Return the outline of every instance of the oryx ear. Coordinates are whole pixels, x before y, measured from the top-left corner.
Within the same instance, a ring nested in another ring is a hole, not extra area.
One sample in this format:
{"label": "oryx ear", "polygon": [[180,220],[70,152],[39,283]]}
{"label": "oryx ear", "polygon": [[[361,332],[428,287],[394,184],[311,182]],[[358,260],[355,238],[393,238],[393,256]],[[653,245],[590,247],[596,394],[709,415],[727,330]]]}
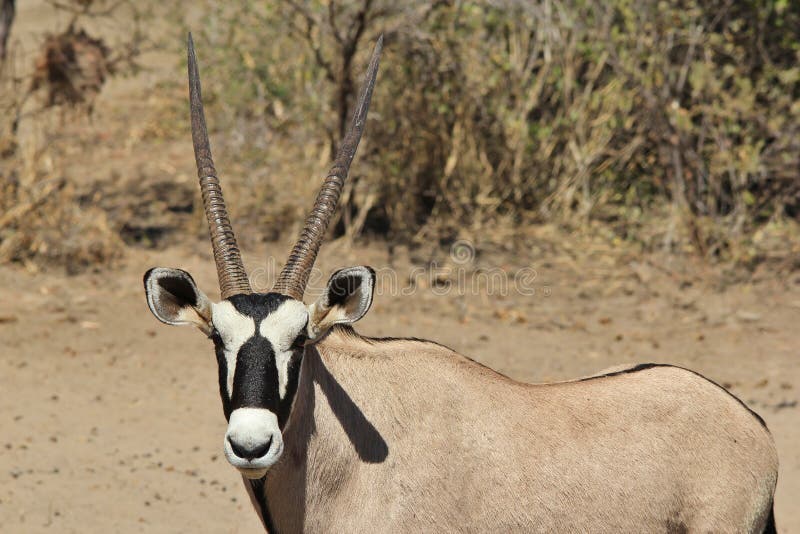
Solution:
{"label": "oryx ear", "polygon": [[212,329],[211,316],[211,303],[204,293],[198,289],[193,279],[189,273],[183,270],[157,267],[149,270],[144,274],[144,284],[148,306],[157,319],[167,324],[174,325],[180,325],[193,324],[205,333],[209,335]]}
{"label": "oryx ear", "polygon": [[309,314],[308,337],[313,340],[319,337],[335,324],[348,324],[356,322],[366,314],[372,304],[375,282],[375,271],[369,267],[361,266],[339,270],[332,275],[323,295],[309,307]]}

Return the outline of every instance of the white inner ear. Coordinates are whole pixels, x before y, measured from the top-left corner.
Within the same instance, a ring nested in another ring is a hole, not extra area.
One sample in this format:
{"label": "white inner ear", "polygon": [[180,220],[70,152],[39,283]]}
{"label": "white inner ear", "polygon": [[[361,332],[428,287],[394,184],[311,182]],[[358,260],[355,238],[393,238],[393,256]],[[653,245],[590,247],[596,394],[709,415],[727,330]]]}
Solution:
{"label": "white inner ear", "polygon": [[308,321],[308,313],[304,304],[295,300],[286,300],[278,308],[262,321],[260,325],[260,334],[270,342],[275,353],[276,364],[278,373],[279,391],[280,399],[284,398],[288,381],[288,368],[292,354],[291,348],[292,344]]}
{"label": "white inner ear", "polygon": [[231,398],[238,351],[244,343],[254,335],[256,330],[255,321],[251,318],[238,312],[230,302],[223,301],[218,303],[212,303],[212,317],[214,325],[222,339],[227,367],[227,389],[228,397]]}
{"label": "white inner ear", "polygon": [[325,316],[331,310],[323,304],[324,297],[321,298],[309,306],[308,311],[309,315],[308,334],[309,338],[313,340],[317,339],[325,330]]}
{"label": "white inner ear", "polygon": [[[149,273],[146,283],[146,298],[151,311],[160,321],[173,325],[194,324],[206,334],[210,334],[210,322],[209,301],[205,294],[197,288],[188,273],[177,269],[159,268],[154,268]],[[188,303],[184,302],[160,285],[160,281],[167,278],[180,279],[189,284],[196,295],[197,304],[193,306]]]}
{"label": "white inner ear", "polygon": [[205,318],[201,314],[199,311],[192,307],[187,306],[180,309],[178,313],[178,320],[187,324],[192,324],[196,326],[207,335],[210,334],[210,326]]}

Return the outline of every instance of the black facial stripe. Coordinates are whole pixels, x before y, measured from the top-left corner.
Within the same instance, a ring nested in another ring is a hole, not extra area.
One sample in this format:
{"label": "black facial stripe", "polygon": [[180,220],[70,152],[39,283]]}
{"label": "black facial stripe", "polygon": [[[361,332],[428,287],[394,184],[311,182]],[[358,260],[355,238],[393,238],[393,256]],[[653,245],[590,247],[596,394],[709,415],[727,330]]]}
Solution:
{"label": "black facial stripe", "polygon": [[227,361],[224,352],[224,345],[218,332],[214,331],[210,337],[214,343],[215,347],[215,352],[218,365],[220,395],[222,400],[223,410],[226,420],[229,420],[231,412],[230,400],[227,391]]}
{"label": "black facial stripe", "polygon": [[[255,324],[255,334],[242,345],[236,355],[236,362],[232,386],[232,398],[228,398],[228,375],[224,347],[219,334],[215,332],[211,336],[215,343],[219,370],[220,393],[226,418],[228,420],[233,410],[243,407],[255,407],[268,409],[278,416],[279,426],[283,428],[290,414],[299,379],[299,375],[304,349],[303,345],[292,345],[292,355],[287,365],[287,380],[284,398],[280,398],[278,372],[274,348],[269,341],[260,335],[260,325],[263,320],[280,307],[289,297],[275,293],[259,294],[235,294],[228,300],[239,313],[253,319]],[[300,337],[305,334],[306,324],[301,331]]]}
{"label": "black facial stripe", "polygon": [[287,375],[287,381],[284,398],[280,400],[277,414],[280,429],[283,429],[289,417],[297,388],[299,380],[299,376],[304,348],[300,347],[297,352],[293,353],[292,357],[288,364]]}
{"label": "black facial stripe", "polygon": [[233,395],[231,401],[232,408],[252,407],[267,408],[276,413],[278,407],[279,397],[279,390],[278,377],[274,351],[269,341],[259,335],[254,335],[238,351],[233,381]]}

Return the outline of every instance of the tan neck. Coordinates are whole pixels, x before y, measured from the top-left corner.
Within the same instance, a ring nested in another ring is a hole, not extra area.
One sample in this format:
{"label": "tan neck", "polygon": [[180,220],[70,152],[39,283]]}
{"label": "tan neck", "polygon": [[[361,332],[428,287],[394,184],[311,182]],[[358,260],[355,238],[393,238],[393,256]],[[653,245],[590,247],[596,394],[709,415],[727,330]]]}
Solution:
{"label": "tan neck", "polygon": [[352,346],[363,342],[351,329],[335,329],[321,342],[307,350],[303,360],[293,409],[284,431],[285,448],[280,463],[271,469],[267,477],[266,496],[272,520],[280,531],[302,531],[304,520],[303,503],[321,506],[346,485],[348,467],[360,462],[381,463],[388,454],[387,441],[363,413],[363,403],[350,397],[355,394],[362,398],[359,384],[369,384],[373,390],[380,376],[368,376],[369,366],[364,365],[364,360],[353,356]]}

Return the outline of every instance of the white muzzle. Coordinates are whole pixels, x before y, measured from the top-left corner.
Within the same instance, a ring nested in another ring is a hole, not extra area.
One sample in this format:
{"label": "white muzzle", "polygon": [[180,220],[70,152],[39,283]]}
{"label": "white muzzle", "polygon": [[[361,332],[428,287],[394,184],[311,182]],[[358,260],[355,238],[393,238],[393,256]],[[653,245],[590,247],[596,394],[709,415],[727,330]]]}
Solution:
{"label": "white muzzle", "polygon": [[269,468],[277,462],[283,452],[283,441],[276,415],[271,411],[260,408],[240,408],[232,411],[224,441],[224,451],[228,461],[248,478],[254,479],[263,477]]}

